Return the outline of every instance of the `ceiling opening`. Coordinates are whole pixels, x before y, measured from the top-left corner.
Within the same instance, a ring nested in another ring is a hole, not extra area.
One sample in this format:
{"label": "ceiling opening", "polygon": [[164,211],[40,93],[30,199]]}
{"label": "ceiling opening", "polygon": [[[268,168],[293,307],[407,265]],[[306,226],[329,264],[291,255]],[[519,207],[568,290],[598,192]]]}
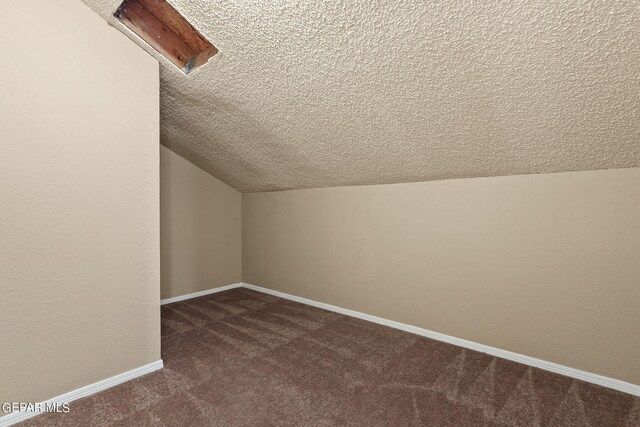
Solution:
{"label": "ceiling opening", "polygon": [[217,53],[218,49],[214,46],[191,25],[182,15],[165,0],[124,0],[113,15],[137,35],[145,41],[186,74],[207,63],[208,59]]}

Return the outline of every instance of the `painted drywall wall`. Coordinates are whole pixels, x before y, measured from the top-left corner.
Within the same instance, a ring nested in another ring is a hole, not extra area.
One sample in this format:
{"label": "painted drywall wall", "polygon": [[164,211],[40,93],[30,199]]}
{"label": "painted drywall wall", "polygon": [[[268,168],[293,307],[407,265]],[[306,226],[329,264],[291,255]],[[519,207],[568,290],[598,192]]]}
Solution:
{"label": "painted drywall wall", "polygon": [[0,20],[0,48],[5,53],[0,60],[0,300],[0,402],[38,402],[161,359],[160,358],[159,150],[159,79],[157,62],[78,0],[39,1],[23,0],[4,4]]}
{"label": "painted drywall wall", "polygon": [[640,385],[640,333],[640,168],[612,170],[442,181],[421,183],[243,194],[243,281],[454,336]]}
{"label": "painted drywall wall", "polygon": [[[419,0],[385,1],[363,0],[335,1],[218,1],[170,0],[221,52],[188,78],[161,57],[161,143],[242,192],[431,180],[640,166],[640,8],[637,0],[527,0],[523,1]],[[112,15],[122,0],[83,0],[118,28],[123,28]]]}
{"label": "painted drywall wall", "polygon": [[161,166],[161,298],[166,299],[241,281],[241,194],[236,190],[223,183],[163,146],[160,154]]}

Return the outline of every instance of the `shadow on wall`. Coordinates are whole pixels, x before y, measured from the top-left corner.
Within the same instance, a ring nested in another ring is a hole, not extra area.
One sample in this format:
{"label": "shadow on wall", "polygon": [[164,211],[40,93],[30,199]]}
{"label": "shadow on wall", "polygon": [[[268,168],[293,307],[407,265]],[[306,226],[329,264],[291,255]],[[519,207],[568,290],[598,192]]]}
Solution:
{"label": "shadow on wall", "polygon": [[240,193],[161,145],[160,213],[161,257],[161,299],[169,298],[233,283],[239,282],[241,278]]}

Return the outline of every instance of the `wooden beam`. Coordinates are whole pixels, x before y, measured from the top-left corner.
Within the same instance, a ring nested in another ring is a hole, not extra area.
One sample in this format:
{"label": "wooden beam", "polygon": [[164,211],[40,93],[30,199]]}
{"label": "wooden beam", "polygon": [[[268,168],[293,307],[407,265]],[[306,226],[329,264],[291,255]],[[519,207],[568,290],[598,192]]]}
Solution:
{"label": "wooden beam", "polygon": [[165,0],[138,0],[143,5],[161,21],[166,25],[180,38],[196,52],[201,52],[208,48],[211,44],[175,9]]}
{"label": "wooden beam", "polygon": [[124,0],[114,15],[121,22],[184,72],[188,73],[206,63],[210,57],[219,51],[208,41],[175,9],[165,0]]}

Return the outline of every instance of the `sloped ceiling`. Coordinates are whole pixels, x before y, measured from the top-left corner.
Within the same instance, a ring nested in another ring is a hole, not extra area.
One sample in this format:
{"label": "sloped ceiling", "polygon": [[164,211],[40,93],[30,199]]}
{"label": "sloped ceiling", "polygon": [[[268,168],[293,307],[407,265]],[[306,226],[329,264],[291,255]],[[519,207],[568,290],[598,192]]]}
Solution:
{"label": "sloped ceiling", "polygon": [[[171,0],[172,4],[221,51],[202,68],[187,77],[161,57],[161,138],[164,145],[234,187],[245,192],[362,184],[390,183],[455,178],[640,166],[640,0],[545,0],[501,1],[449,0],[384,1],[362,0]],[[103,17],[134,39],[112,16],[121,0],[83,0]]]}

